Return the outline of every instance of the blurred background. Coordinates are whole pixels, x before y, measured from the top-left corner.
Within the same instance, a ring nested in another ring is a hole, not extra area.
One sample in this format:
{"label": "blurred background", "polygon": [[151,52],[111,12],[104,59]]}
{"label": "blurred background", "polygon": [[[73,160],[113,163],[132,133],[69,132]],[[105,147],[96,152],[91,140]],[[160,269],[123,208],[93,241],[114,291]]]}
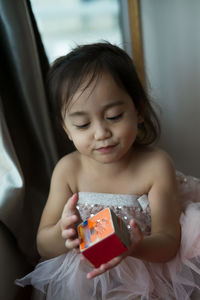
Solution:
{"label": "blurred background", "polygon": [[102,40],[106,40],[121,46],[122,48],[122,32],[120,24],[120,1],[116,0],[55,0],[31,0],[32,6],[43,40],[44,45],[50,62],[56,58],[67,53],[78,44],[90,43]]}

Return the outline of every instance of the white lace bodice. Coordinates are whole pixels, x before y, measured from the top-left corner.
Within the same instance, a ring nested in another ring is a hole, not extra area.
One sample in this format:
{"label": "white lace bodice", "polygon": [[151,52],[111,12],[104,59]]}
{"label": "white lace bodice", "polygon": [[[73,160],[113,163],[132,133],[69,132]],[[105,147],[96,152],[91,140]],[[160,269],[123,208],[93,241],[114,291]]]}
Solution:
{"label": "white lace bodice", "polygon": [[101,210],[106,207],[110,207],[114,211],[116,215],[123,219],[123,220],[129,229],[129,223],[132,218],[134,218],[144,233],[146,235],[150,234],[151,224],[150,210],[148,198],[146,195],[141,196],[124,194],[117,194],[97,193],[79,192],[79,199],[77,208],[78,208],[82,219],[84,220],[92,216]]}

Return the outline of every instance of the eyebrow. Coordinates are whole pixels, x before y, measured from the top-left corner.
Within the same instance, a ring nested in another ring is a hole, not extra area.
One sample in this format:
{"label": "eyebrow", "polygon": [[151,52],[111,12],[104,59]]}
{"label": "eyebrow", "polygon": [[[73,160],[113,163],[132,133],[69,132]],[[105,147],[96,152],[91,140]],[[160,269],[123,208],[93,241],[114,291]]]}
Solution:
{"label": "eyebrow", "polygon": [[[124,104],[124,102],[119,100],[120,101],[116,101],[108,104],[104,106],[105,111],[106,110],[113,107],[118,106],[120,106]],[[71,117],[82,116],[86,116],[88,113],[85,111],[76,111],[71,113],[67,116]]]}

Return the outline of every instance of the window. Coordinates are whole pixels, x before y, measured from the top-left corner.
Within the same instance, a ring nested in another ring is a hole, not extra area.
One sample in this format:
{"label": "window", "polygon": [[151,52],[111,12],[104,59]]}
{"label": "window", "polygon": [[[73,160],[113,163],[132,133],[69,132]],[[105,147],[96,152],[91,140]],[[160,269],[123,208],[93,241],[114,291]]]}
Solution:
{"label": "window", "polygon": [[32,7],[39,29],[49,61],[51,62],[56,58],[67,53],[78,44],[81,44],[97,42],[104,40],[114,43],[121,47],[122,47],[122,39],[120,27],[119,16],[120,5],[118,0],[41,0],[31,0]]}

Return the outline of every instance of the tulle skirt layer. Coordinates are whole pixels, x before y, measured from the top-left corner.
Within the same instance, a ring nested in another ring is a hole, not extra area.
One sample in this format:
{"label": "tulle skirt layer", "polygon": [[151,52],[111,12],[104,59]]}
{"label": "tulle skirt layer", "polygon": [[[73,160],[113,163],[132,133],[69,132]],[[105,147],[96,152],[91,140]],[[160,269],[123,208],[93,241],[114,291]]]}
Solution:
{"label": "tulle skirt layer", "polygon": [[182,231],[182,237],[180,250],[175,258],[167,263],[148,263],[132,257],[128,257],[121,262],[118,266],[97,277],[92,280],[87,280],[86,275],[90,268],[77,252],[71,251],[58,257],[39,263],[36,267],[34,271],[16,282],[18,285],[32,285],[47,295],[45,299],[58,300],[77,300],[81,299],[124,300],[142,299],[143,300],[160,299],[164,300],[171,299],[183,300],[192,299],[191,296],[194,291],[199,291],[199,300],[200,298],[200,203],[190,203],[182,214],[180,220]]}

